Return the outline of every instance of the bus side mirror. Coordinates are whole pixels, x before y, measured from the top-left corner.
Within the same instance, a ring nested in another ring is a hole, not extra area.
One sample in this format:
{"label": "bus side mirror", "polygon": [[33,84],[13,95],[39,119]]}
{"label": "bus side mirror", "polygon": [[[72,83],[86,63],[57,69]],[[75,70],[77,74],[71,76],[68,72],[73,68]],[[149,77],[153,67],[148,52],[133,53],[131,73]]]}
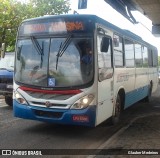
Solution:
{"label": "bus side mirror", "polygon": [[5,43],[2,43],[1,54],[1,58],[4,58],[5,54]]}
{"label": "bus side mirror", "polygon": [[110,42],[109,38],[105,37],[103,37],[101,43],[101,52],[108,52],[108,50]]}
{"label": "bus side mirror", "polygon": [[87,0],[79,0],[78,3],[78,9],[87,9]]}

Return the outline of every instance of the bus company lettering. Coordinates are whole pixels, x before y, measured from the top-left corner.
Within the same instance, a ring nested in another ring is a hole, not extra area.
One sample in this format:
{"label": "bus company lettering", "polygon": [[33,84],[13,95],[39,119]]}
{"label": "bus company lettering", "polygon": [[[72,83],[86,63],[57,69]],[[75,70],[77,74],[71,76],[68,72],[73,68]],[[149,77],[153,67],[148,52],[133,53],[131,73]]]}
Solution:
{"label": "bus company lettering", "polygon": [[80,30],[84,30],[84,26],[82,22],[67,22],[66,25],[68,31]]}
{"label": "bus company lettering", "polygon": [[31,33],[42,32],[46,32],[47,29],[45,24],[33,24],[31,25],[25,25],[24,32],[27,33]]}
{"label": "bus company lettering", "polygon": [[61,32],[65,32],[69,31],[67,32],[77,31],[84,30],[84,24],[85,23],[76,21],[72,22],[66,22],[60,21],[58,22],[44,23],[34,24],[30,24],[24,25],[24,32],[25,34],[38,33],[50,32],[51,33]]}
{"label": "bus company lettering", "polygon": [[120,73],[122,74],[118,74],[117,77],[117,82],[119,82],[128,81],[129,79],[129,74],[127,73]]}
{"label": "bus company lettering", "polygon": [[59,32],[66,31],[66,26],[65,22],[54,22],[52,23],[51,24],[51,25],[49,29],[50,32]]}
{"label": "bus company lettering", "polygon": [[84,26],[82,22],[55,22],[51,24],[50,32],[51,30],[51,32],[55,32],[70,31],[68,32],[79,30],[84,30]]}

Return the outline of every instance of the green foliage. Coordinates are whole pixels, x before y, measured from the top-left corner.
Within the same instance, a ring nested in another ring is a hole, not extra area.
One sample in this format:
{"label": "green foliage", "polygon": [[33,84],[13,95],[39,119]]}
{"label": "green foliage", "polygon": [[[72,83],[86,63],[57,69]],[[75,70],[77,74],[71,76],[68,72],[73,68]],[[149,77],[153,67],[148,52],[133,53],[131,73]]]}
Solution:
{"label": "green foliage", "polygon": [[25,7],[25,5],[23,5],[19,2],[16,2],[12,0],[0,0],[0,33],[0,47],[2,43],[6,43],[7,49],[8,51],[12,51],[14,50],[15,40],[16,35],[18,26],[21,21],[22,21],[23,17],[21,15],[22,12]]}
{"label": "green foliage", "polygon": [[160,56],[158,56],[158,65],[160,68]]}
{"label": "green foliage", "polygon": [[54,15],[58,14],[67,13],[70,9],[69,0],[29,0],[28,3],[21,3],[20,1],[14,0],[0,0],[0,48],[2,43],[6,43],[6,47],[7,51],[14,51],[16,36],[19,24],[23,21],[22,20],[35,17],[46,15]]}
{"label": "green foliage", "polygon": [[55,15],[65,13],[69,13],[67,12],[71,9],[70,8],[69,0],[30,0],[30,4],[34,5],[33,6],[34,14],[36,16],[51,15]]}

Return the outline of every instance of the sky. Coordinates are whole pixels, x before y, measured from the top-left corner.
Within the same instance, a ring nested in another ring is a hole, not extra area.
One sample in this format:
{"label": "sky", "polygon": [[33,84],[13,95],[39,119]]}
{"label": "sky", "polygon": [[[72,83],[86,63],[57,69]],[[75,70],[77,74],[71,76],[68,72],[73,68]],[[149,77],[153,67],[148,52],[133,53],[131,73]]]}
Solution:
{"label": "sky", "polygon": [[72,10],[69,12],[72,14],[74,9],[76,11],[80,14],[93,14],[98,16],[119,27],[123,29],[127,29],[143,38],[146,41],[157,47],[159,52],[159,57],[160,55],[160,37],[158,38],[153,36],[151,32],[152,28],[152,24],[151,20],[150,20],[139,12],[137,11],[132,12],[132,13],[137,21],[140,23],[136,24],[133,24],[119,13],[103,0],[88,0],[87,9],[78,9],[78,0],[70,0],[71,8]]}

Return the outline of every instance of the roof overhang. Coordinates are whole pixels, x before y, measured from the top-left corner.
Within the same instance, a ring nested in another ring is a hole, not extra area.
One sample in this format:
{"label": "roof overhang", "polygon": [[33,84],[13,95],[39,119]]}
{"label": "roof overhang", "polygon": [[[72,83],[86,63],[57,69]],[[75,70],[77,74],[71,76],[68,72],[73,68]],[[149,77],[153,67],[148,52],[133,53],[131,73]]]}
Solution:
{"label": "roof overhang", "polygon": [[115,9],[119,12],[125,17],[133,23],[136,23],[136,20],[131,13],[131,11],[135,11],[135,10],[139,11],[144,15],[149,18],[152,22],[152,34],[157,37],[160,37],[160,1],[158,0],[103,0],[108,3]]}

